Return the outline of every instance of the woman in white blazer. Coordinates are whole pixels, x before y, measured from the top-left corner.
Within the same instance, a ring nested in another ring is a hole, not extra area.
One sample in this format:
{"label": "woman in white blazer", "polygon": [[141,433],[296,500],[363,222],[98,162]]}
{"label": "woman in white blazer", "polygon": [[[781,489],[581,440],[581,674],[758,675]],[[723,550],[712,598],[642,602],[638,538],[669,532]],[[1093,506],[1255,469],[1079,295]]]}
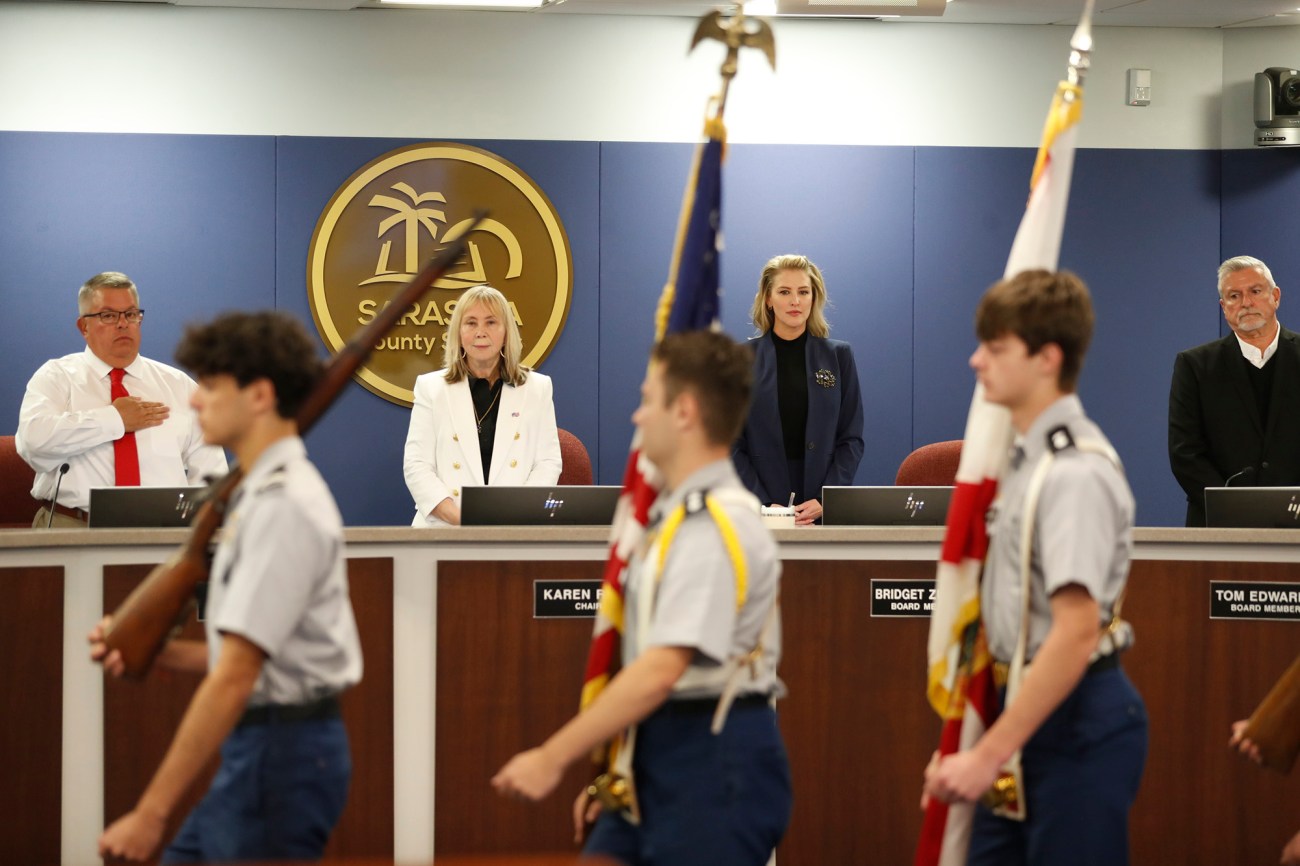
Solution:
{"label": "woman in white blazer", "polygon": [[413,526],[459,525],[461,493],[466,485],[553,485],[559,480],[561,459],[550,378],[519,364],[523,346],[506,298],[490,285],[468,289],[458,303],[448,324],[444,369],[418,376],[404,456],[404,477],[417,509]]}

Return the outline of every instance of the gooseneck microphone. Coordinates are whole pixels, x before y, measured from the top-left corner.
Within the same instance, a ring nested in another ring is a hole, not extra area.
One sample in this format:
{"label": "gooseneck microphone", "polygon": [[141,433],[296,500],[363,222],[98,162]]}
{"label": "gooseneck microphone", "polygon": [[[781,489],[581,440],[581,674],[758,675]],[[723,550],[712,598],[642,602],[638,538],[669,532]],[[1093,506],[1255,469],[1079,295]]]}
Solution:
{"label": "gooseneck microphone", "polygon": [[57,502],[57,498],[63,476],[70,470],[70,463],[65,462],[59,468],[54,493],[50,500],[47,524],[47,529],[52,527],[52,523],[55,512],[55,506]]}
{"label": "gooseneck microphone", "polygon": [[1255,472],[1255,468],[1252,466],[1248,466],[1226,479],[1223,485],[1225,487],[1229,487],[1234,480],[1244,475],[1248,476],[1253,476]]}

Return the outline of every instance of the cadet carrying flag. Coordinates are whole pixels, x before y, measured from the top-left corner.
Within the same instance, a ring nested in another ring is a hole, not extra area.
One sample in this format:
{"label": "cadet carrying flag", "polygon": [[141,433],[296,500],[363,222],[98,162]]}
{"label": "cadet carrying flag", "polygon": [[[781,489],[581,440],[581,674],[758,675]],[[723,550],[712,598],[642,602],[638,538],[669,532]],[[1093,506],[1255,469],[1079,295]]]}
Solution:
{"label": "cadet carrying flag", "polygon": [[[1009,411],[986,401],[978,384],[969,411],[962,451],[937,572],[937,591],[929,631],[927,698],[943,721],[939,750],[942,756],[972,747],[996,717],[999,703],[980,617],[979,579],[988,544],[985,520],[1013,439]],[[1070,184],[1077,132],[1083,102],[1082,77],[1087,68],[1092,41],[1090,31],[1092,0],[1088,1],[1071,43],[1070,80],[1060,82],[1054,95],[1032,175],[1029,199],[1007,262],[1004,279],[1033,268],[1057,269]],[[932,799],[926,810],[915,862],[916,866],[955,866],[966,863],[974,804],[946,804]]]}
{"label": "cadet carrying flag", "polygon": [[[719,314],[719,237],[721,198],[721,166],[724,154],[725,130],[720,118],[706,120],[706,140],[698,144],[686,189],[668,281],[663,289],[655,317],[655,341],[669,333],[718,327]],[[613,521],[610,550],[603,577],[602,593],[584,678],[580,707],[585,710],[603,689],[618,667],[623,626],[623,572],[648,523],[648,511],[662,483],[654,467],[641,457],[639,433],[634,435],[624,477],[623,489]]]}

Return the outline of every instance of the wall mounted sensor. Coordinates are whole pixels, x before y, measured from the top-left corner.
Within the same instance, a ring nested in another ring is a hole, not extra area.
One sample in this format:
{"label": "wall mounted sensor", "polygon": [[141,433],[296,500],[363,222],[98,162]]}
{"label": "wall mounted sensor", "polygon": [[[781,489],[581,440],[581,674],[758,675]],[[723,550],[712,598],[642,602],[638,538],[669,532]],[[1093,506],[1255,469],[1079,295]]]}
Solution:
{"label": "wall mounted sensor", "polygon": [[1127,104],[1131,106],[1145,106],[1151,103],[1151,69],[1129,68],[1127,72]]}

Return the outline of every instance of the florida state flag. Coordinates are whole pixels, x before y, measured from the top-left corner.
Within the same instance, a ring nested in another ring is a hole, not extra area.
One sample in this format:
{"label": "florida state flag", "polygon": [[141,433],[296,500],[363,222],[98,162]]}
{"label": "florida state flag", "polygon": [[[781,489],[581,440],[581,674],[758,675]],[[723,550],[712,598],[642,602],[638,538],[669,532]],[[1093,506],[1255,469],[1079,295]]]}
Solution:
{"label": "florida state flag", "polygon": [[[996,493],[998,479],[1006,463],[1012,436],[1009,411],[985,401],[977,384],[968,415],[963,447],[937,572],[937,588],[928,641],[928,700],[943,721],[938,752],[943,756],[971,747],[997,716],[999,703],[980,617],[979,579],[987,549],[986,513]],[[1086,71],[1091,44],[1090,21],[1093,0],[1089,0],[1071,43],[1070,80],[1059,83],[1053,98],[1033,172],[1028,203],[1009,255],[1004,278],[1035,268],[1056,270],[1069,193],[1078,124],[1083,106],[1082,74]],[[974,809],[973,804],[948,805],[933,799],[927,808],[915,860],[916,866],[961,866],[965,864]]]}

